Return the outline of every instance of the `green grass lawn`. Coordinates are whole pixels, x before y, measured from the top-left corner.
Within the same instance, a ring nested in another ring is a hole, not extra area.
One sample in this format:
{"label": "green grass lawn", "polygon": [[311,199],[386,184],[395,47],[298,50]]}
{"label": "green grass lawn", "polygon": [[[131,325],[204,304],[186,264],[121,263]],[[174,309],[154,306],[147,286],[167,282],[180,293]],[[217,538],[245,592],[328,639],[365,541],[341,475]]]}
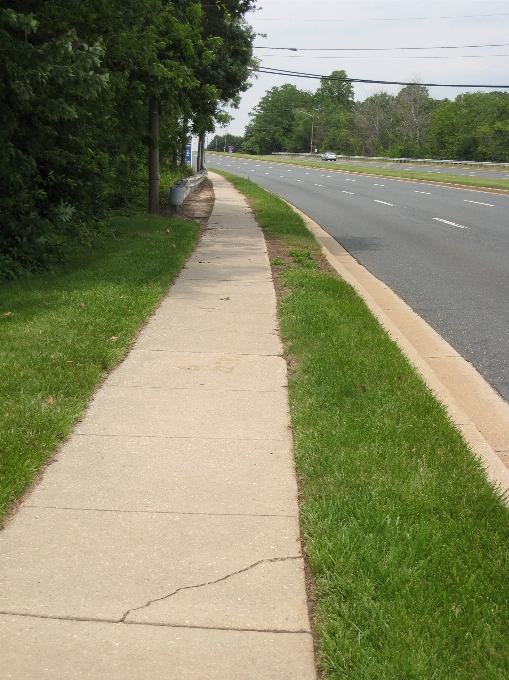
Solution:
{"label": "green grass lawn", "polygon": [[22,282],[2,285],[0,291],[0,518],[34,479],[47,457],[65,438],[83,411],[94,390],[104,377],[123,357],[141,325],[153,310],[197,243],[200,226],[193,222],[141,216],[119,217],[110,221],[116,236],[97,240],[92,249],[79,251],[65,264],[51,272]]}
{"label": "green grass lawn", "polygon": [[[442,407],[353,289],[336,275],[305,264],[313,259],[319,264],[318,246],[302,221],[286,204],[248,180],[221,172],[250,199],[260,223],[269,234],[282,240],[289,252],[275,262],[286,293],[279,304],[281,330],[290,367],[289,390],[297,469],[303,498],[301,518],[305,547],[313,576],[320,667],[324,678],[358,680],[440,680],[505,679],[509,677],[509,510],[487,481],[480,465]],[[296,244],[307,251],[307,257],[290,255]]]}
{"label": "green grass lawn", "polygon": [[[391,169],[379,168],[368,165],[364,166],[352,165],[313,160],[305,160],[290,158],[282,158],[271,156],[255,156],[239,154],[235,154],[233,158],[243,158],[274,163],[288,164],[334,171],[340,170],[353,173],[387,177],[429,181],[475,188],[487,188],[509,190],[509,180],[480,177],[467,177],[459,175],[447,174],[445,168],[439,172],[430,172],[408,171],[401,169]],[[231,156],[231,154],[224,154],[213,152],[207,152],[216,155]]]}

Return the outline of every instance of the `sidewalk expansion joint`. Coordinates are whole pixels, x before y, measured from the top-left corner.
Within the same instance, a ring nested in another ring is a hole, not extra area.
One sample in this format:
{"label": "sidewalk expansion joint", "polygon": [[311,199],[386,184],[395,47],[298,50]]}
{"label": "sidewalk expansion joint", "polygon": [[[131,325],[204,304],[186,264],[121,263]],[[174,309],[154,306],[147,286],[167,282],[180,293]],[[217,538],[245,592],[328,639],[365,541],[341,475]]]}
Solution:
{"label": "sidewalk expansion joint", "polygon": [[262,559],[248,566],[219,578],[214,580],[193,585],[179,588],[164,596],[150,600],[142,606],[129,609],[123,616],[120,622],[125,623],[126,618],[133,612],[148,608],[154,603],[163,601],[169,599],[178,593],[187,590],[193,590],[213,585],[227,580],[232,577],[249,571],[262,564],[264,564],[294,560],[301,560],[303,556],[299,555],[293,556]]}
{"label": "sidewalk expansion joint", "polygon": [[49,506],[36,504],[24,503],[23,508],[62,510],[81,512],[96,512],[126,514],[138,514],[186,516],[202,516],[221,517],[225,516],[238,517],[269,517],[294,518],[299,516],[296,514],[277,514],[245,513],[198,512],[151,510],[130,510],[110,508],[93,508],[79,507],[57,506]]}
{"label": "sidewalk expansion joint", "polygon": [[236,389],[232,388],[228,389],[215,388],[205,387],[199,384],[194,386],[188,387],[168,386],[148,385],[138,384],[124,385],[118,382],[112,382],[107,386],[112,387],[122,387],[132,389],[147,389],[171,391],[195,391],[199,389],[202,392],[241,393],[280,394],[281,390],[286,388],[286,385],[279,386],[275,389]]}
{"label": "sidewalk expansion joint", "polygon": [[[226,354],[224,352],[216,351],[217,352],[201,351],[189,351],[165,349],[139,349],[135,347],[132,352],[139,352],[143,351],[150,352],[164,352],[170,354],[192,354],[213,356]],[[235,352],[236,355],[243,357],[275,357],[282,358],[282,353],[248,352]],[[232,354],[232,352],[226,352],[228,354]]]}
{"label": "sidewalk expansion joint", "polygon": [[54,615],[32,614],[17,612],[13,612],[0,610],[0,615],[21,617],[29,619],[36,619],[62,621],[67,621],[81,623],[91,623],[121,625],[127,625],[151,627],[180,628],[200,630],[210,630],[240,632],[259,633],[311,635],[310,630],[302,629],[272,629],[232,627],[208,626],[203,626],[179,624],[166,624],[158,622],[153,623],[151,622],[124,621],[120,619],[97,618],[91,617],[58,616]]}
{"label": "sidewalk expansion joint", "polygon": [[312,635],[311,631],[307,629],[288,629],[252,628],[232,627],[210,626],[187,625],[183,624],[146,623],[140,622],[129,622],[121,622],[127,625],[131,625],[154,626],[172,628],[180,628],[200,630],[235,631],[233,632],[269,633],[274,634],[303,634]]}
{"label": "sidewalk expansion joint", "polygon": [[[218,437],[192,436],[165,435],[131,434],[114,434],[91,432],[74,432],[72,436],[87,437],[108,437],[112,438],[117,437],[125,438],[160,439],[190,440],[211,441],[245,441],[249,442],[253,441],[257,441],[277,443],[288,443],[288,439],[283,439],[248,437],[239,437],[235,436],[229,437]],[[287,427],[290,429],[291,425]]]}

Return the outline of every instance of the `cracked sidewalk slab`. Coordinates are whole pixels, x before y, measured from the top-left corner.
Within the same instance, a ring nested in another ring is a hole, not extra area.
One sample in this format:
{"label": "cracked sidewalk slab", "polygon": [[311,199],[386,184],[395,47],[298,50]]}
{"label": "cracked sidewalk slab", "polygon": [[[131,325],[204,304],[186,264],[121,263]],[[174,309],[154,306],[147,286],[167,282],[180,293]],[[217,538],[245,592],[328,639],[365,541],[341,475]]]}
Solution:
{"label": "cracked sidewalk slab", "polygon": [[145,605],[147,601],[163,597],[177,589],[215,580],[245,568],[263,559],[299,556],[300,550],[297,517],[276,517],[103,512],[34,507],[24,507],[13,522],[0,534],[0,612],[66,618],[120,621],[127,611]]}

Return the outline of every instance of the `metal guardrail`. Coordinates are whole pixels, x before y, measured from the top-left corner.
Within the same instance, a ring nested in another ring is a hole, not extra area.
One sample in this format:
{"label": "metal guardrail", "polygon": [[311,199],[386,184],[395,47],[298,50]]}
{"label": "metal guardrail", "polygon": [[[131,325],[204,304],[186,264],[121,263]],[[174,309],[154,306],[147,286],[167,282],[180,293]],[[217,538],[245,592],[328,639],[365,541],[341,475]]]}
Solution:
{"label": "metal guardrail", "polygon": [[[337,154],[337,159],[358,160],[405,163],[416,164],[458,165],[456,166],[478,167],[509,168],[509,163],[478,162],[472,161],[445,160],[431,159],[400,158],[386,157],[374,157],[354,155],[343,155]],[[272,155],[288,157],[321,158],[321,154],[301,153],[279,152],[273,152]]]}
{"label": "metal guardrail", "polygon": [[167,194],[167,210],[168,214],[174,214],[183,203],[188,194],[194,192],[205,178],[207,177],[207,169],[205,169],[185,179],[175,180],[174,186],[169,188]]}

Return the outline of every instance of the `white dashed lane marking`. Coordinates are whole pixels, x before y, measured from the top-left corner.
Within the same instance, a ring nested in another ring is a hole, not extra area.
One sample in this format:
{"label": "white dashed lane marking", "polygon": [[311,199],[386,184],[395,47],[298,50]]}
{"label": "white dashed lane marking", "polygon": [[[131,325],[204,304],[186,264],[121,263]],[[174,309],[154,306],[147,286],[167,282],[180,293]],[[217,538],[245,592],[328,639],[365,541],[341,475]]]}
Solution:
{"label": "white dashed lane marking", "polygon": [[352,192],[347,191],[343,190],[342,189],[342,193],[348,194],[350,195],[354,195],[354,193]]}
{"label": "white dashed lane marking", "polygon": [[374,199],[374,201],[382,204],[394,207],[394,204],[383,201],[376,199]]}
{"label": "white dashed lane marking", "polygon": [[466,202],[482,205],[490,207],[496,207],[492,204],[489,204],[476,201],[465,199],[463,200]]}
{"label": "white dashed lane marking", "polygon": [[463,225],[460,225],[451,221],[447,221],[447,220],[435,217],[434,220],[437,221],[453,226],[463,229],[468,229],[470,228]]}
{"label": "white dashed lane marking", "polygon": [[431,195],[431,192],[427,192],[415,190],[414,189],[414,193],[418,193],[427,195]]}

